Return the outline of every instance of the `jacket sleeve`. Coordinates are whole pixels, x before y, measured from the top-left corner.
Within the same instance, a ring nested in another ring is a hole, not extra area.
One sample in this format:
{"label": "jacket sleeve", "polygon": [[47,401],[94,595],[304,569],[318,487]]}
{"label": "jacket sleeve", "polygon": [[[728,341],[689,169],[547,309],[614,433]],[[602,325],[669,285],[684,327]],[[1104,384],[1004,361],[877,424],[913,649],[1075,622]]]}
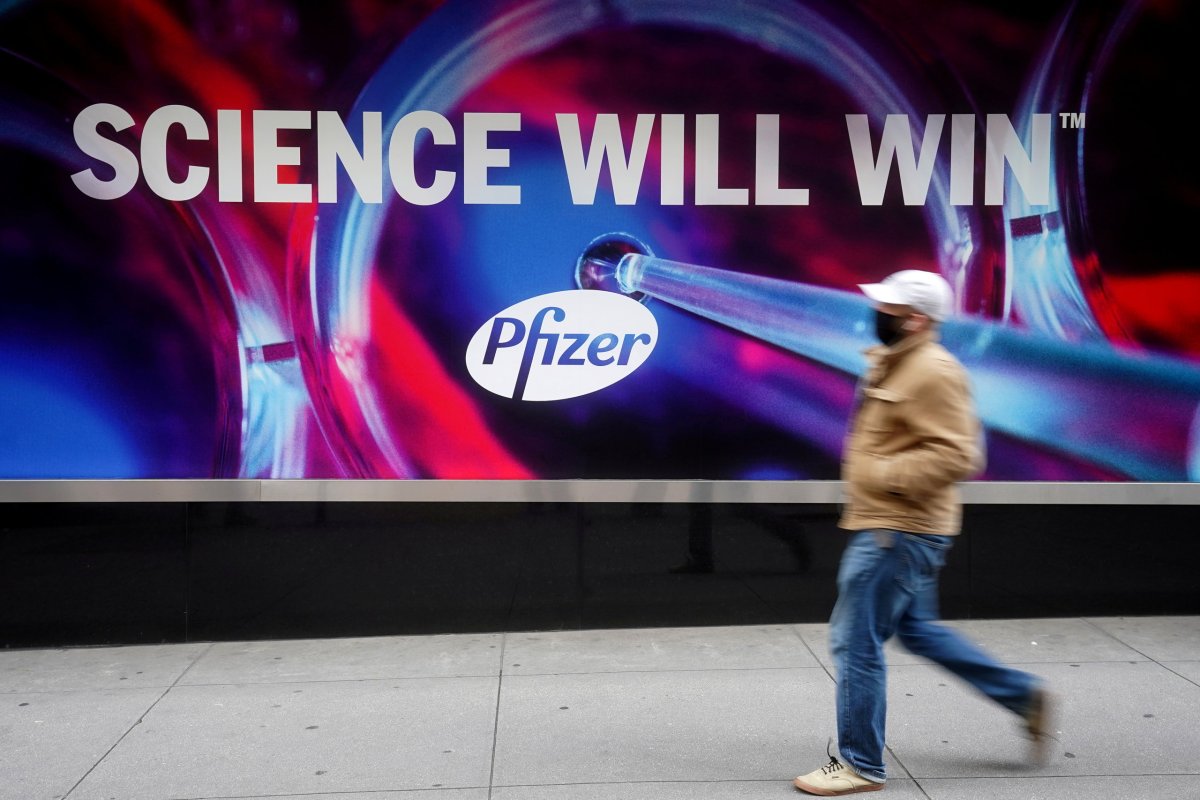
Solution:
{"label": "jacket sleeve", "polygon": [[979,422],[974,409],[967,376],[956,364],[943,363],[916,388],[905,422],[916,443],[911,447],[884,458],[871,459],[869,481],[882,491],[902,496],[918,497],[937,491],[981,472],[984,465],[983,439]]}

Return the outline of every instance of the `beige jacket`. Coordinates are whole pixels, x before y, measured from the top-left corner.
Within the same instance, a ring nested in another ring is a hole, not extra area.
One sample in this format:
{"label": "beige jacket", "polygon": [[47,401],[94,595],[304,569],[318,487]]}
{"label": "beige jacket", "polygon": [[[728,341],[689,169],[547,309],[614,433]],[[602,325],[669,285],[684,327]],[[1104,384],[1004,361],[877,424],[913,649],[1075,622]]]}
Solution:
{"label": "beige jacket", "polygon": [[842,475],[847,484],[847,498],[839,526],[852,530],[880,528],[919,533],[954,535],[961,529],[961,501],[956,482],[978,474],[984,466],[983,439],[971,397],[968,377],[959,362],[938,343],[935,330],[908,336],[893,347],[877,346],[866,351],[870,366],[861,386],[843,457]]}

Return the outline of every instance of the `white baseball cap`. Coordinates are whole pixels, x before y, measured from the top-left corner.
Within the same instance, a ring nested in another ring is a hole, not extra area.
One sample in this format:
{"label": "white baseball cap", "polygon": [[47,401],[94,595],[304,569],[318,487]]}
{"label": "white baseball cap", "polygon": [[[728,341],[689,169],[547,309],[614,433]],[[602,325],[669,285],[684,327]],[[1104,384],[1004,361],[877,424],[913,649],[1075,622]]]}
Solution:
{"label": "white baseball cap", "polygon": [[878,303],[907,306],[937,321],[942,321],[953,313],[953,291],[947,281],[940,274],[918,270],[903,270],[887,277],[880,283],[859,285],[860,290],[869,298]]}

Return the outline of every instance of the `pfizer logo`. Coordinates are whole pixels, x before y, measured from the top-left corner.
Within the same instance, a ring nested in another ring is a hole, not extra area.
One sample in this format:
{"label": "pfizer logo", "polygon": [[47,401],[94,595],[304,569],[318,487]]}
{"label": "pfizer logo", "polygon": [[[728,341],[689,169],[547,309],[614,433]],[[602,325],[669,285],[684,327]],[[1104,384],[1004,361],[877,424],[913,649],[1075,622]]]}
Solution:
{"label": "pfizer logo", "polygon": [[659,339],[656,318],[644,305],[621,294],[594,290],[570,290],[551,293],[524,300],[496,314],[476,331],[466,350],[466,364],[471,377],[482,387],[500,396],[529,401],[551,401],[581,396],[603,389],[630,375],[649,357]]}

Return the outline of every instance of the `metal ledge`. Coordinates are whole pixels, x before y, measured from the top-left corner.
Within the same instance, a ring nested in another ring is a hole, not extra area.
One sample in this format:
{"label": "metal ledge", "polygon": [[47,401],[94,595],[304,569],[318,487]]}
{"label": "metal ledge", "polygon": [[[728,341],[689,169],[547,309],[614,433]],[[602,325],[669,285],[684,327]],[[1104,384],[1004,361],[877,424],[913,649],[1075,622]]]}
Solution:
{"label": "metal ledge", "polygon": [[[627,503],[631,502],[798,503],[839,503],[843,495],[841,481],[572,480],[485,481],[481,480],[255,480],[189,480],[0,480],[0,502],[18,503],[127,502],[518,502]],[[1200,505],[1200,483],[1154,483],[972,482],[962,485],[965,504],[1092,505]]]}

